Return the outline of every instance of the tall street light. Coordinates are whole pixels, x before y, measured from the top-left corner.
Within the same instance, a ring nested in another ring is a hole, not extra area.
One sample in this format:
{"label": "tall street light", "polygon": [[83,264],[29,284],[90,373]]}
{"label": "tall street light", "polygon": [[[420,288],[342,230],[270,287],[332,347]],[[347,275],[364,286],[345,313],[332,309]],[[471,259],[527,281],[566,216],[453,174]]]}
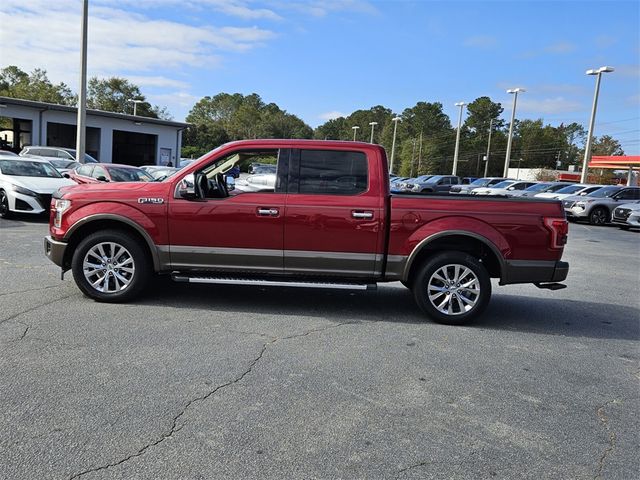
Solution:
{"label": "tall street light", "polygon": [[491,139],[492,131],[493,119],[490,119],[489,130],[487,149],[487,152],[485,158],[484,157],[485,162],[484,177],[487,177],[488,167],[490,155],[490,151]]}
{"label": "tall street light", "polygon": [[354,126],[352,127],[353,131],[353,141],[356,141],[356,137],[357,131],[360,127],[358,126]]}
{"label": "tall street light", "polygon": [[390,173],[393,173],[394,160],[395,152],[395,148],[397,129],[398,122],[402,120],[401,117],[397,116],[391,119],[394,123],[393,139],[392,144],[391,158],[390,165],[390,170],[389,168]]}
{"label": "tall street light", "polygon": [[596,81],[595,90],[589,126],[587,139],[586,143],[580,182],[584,184],[588,182],[588,165],[591,155],[592,138],[598,99],[601,77],[602,73],[614,72],[614,67],[604,66],[597,69],[591,69],[586,71],[586,75],[597,75]]}
{"label": "tall street light", "polygon": [[76,154],[76,160],[81,163],[84,163],[85,159],[86,135],[86,90],[87,62],[87,40],[88,18],[88,0],[84,0],[82,8],[81,33],[81,49],[80,54],[81,58],[80,73],[80,80],[78,100],[77,125]]}
{"label": "tall street light", "polygon": [[137,104],[141,103],[145,103],[144,102],[143,100],[133,99],[129,99],[128,102],[132,102],[134,104],[133,115],[136,116],[137,114]]}
{"label": "tall street light", "polygon": [[515,118],[515,114],[517,101],[517,97],[519,92],[526,92],[523,88],[508,89],[506,93],[514,94],[514,99],[510,124],[509,131],[505,162],[503,177],[507,178],[508,174],[508,170],[510,161],[512,140],[513,136],[513,129]]}
{"label": "tall street light", "polygon": [[379,122],[371,121],[373,122],[369,122],[369,124],[371,127],[371,134],[370,143],[373,143],[374,131],[375,127],[378,123]]}
{"label": "tall street light", "polygon": [[466,103],[462,102],[458,102],[454,105],[461,108],[460,109],[458,123],[455,147],[453,164],[452,175],[456,175],[457,169],[459,149],[460,135],[462,119],[463,110]]}

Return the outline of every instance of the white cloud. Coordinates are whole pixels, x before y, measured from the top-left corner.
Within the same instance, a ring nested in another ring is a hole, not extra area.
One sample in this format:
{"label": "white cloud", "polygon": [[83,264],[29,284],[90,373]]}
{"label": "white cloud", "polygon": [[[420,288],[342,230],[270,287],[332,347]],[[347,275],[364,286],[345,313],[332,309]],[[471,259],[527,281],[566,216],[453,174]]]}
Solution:
{"label": "white cloud", "polygon": [[[88,75],[134,75],[160,69],[159,76],[166,77],[171,84],[159,85],[156,78],[156,85],[183,89],[184,82],[171,81],[164,72],[188,67],[209,68],[219,66],[227,52],[243,52],[260,46],[276,36],[272,31],[256,27],[247,28],[209,25],[200,27],[169,20],[153,19],[141,14],[126,11],[103,4],[89,7]],[[33,0],[25,4],[22,0],[4,0],[0,13],[2,57],[3,65],[17,65],[24,69],[43,68],[47,70],[52,81],[64,81],[75,89],[79,68],[80,2],[68,0],[53,1]],[[158,77],[155,73],[147,77]]]}
{"label": "white cloud", "polygon": [[342,117],[346,117],[348,115],[344,113],[339,111],[331,111],[322,114],[317,117],[321,119],[327,121]]}
{"label": "white cloud", "polygon": [[570,53],[576,50],[576,46],[568,42],[557,42],[559,43],[552,44],[546,47],[544,51],[548,53],[559,54],[565,54]]}
{"label": "white cloud", "polygon": [[489,48],[493,47],[497,45],[497,40],[495,37],[487,35],[479,35],[477,36],[473,36],[466,39],[463,43],[463,45],[468,47],[485,48]]}
{"label": "white cloud", "polygon": [[[560,96],[555,98],[535,99],[525,97],[526,93],[524,95],[518,97],[517,112],[527,113],[535,115],[548,114],[560,114],[583,111],[585,107],[579,102],[572,100],[566,99]],[[509,105],[509,100],[505,100],[502,105]]]}
{"label": "white cloud", "polygon": [[369,14],[378,14],[379,12],[373,4],[363,0],[315,0],[297,1],[289,2],[276,0],[273,3],[284,9],[288,9],[316,17],[324,17],[333,12],[351,12]]}
{"label": "white cloud", "polygon": [[139,86],[144,87],[163,87],[183,89],[187,89],[190,85],[186,82],[172,79],[161,76],[143,76],[127,75],[127,79],[133,83]]}
{"label": "white cloud", "polygon": [[156,103],[162,105],[166,105],[169,107],[179,107],[183,109],[187,107],[192,107],[201,98],[185,91],[177,91],[177,92],[153,95],[149,95],[149,99],[152,103]]}

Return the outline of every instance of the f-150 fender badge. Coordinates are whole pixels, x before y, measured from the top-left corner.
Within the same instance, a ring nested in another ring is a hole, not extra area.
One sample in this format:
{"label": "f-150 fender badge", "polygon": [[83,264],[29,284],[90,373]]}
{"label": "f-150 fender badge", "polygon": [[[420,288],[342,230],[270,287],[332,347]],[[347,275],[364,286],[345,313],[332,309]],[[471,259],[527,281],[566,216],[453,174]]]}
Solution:
{"label": "f-150 fender badge", "polygon": [[138,198],[138,203],[141,204],[161,204],[165,203],[163,198],[158,198],[144,197],[142,198]]}

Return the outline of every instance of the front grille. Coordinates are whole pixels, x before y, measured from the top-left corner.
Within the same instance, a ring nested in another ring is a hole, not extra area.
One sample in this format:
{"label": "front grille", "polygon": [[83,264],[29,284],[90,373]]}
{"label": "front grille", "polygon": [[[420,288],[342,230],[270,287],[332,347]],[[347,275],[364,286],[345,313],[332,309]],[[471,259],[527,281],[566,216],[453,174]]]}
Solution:
{"label": "front grille", "polygon": [[627,220],[631,213],[631,209],[621,208],[616,208],[614,211],[613,217],[617,219],[623,220]]}
{"label": "front grille", "polygon": [[51,194],[37,194],[37,199],[43,209],[48,210],[50,209],[51,200],[52,196]]}

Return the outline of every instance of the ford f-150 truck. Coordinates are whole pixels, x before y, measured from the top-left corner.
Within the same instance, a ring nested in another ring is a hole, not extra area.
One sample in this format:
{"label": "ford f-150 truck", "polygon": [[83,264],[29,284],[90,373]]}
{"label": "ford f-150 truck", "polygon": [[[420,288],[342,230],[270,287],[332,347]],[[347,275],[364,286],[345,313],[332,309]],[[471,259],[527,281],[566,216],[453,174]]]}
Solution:
{"label": "ford f-150 truck", "polygon": [[[418,306],[436,322],[462,324],[482,313],[491,295],[491,278],[499,279],[499,284],[533,283],[542,288],[557,289],[568,274],[568,264],[560,260],[569,230],[561,202],[550,200],[410,194],[390,195],[387,157],[382,146],[356,142],[297,140],[250,140],[224,144],[163,181],[152,183],[110,183],[64,187],[52,199],[49,236],[44,239],[45,254],[65,272],[70,269],[81,292],[98,301],[119,302],[134,298],[149,284],[153,274],[169,274],[178,282],[370,289],[378,283],[399,281],[411,289]],[[275,180],[258,191],[244,192],[227,183],[225,173],[238,166],[244,172],[250,163],[275,164]]]}

